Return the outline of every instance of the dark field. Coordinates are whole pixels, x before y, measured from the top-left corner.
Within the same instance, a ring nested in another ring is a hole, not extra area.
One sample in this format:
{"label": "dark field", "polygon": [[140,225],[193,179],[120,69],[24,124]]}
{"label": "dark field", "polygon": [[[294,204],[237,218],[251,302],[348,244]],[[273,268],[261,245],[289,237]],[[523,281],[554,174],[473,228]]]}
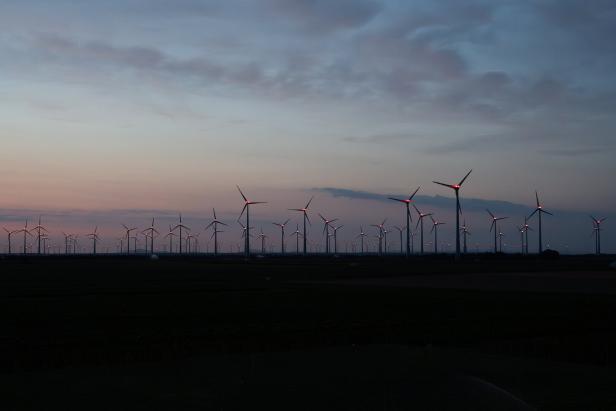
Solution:
{"label": "dark field", "polygon": [[144,257],[5,258],[0,260],[0,360],[3,409],[335,409],[616,409],[616,271],[608,268],[614,257],[579,256],[548,259],[479,255],[455,264],[449,257],[403,258],[352,257],[330,258],[256,258],[249,261],[236,257],[211,258],[199,257],[148,259]]}

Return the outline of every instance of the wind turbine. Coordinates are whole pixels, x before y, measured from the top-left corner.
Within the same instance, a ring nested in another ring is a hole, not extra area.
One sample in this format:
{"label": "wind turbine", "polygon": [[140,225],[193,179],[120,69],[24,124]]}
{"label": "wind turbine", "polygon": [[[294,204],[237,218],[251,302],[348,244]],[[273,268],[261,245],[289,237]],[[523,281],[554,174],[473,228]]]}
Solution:
{"label": "wind turbine", "polygon": [[446,224],[444,223],[434,219],[431,215],[430,217],[432,221],[432,227],[431,232],[434,232],[434,253],[436,254],[438,251],[438,240],[437,242],[438,236],[437,237],[438,232],[438,226],[441,225]]}
{"label": "wind turbine", "polygon": [[38,245],[37,254],[41,255],[41,245],[42,235],[41,230],[48,232],[46,228],[41,225],[41,216],[39,216],[38,225],[31,230],[32,231],[37,231],[37,237]]}
{"label": "wind turbine", "polygon": [[261,226],[261,232],[256,237],[261,239],[261,254],[265,254],[265,240],[267,237],[267,235],[263,233],[263,229]]}
{"label": "wind turbine", "polygon": [[411,254],[414,254],[414,241],[415,237],[417,234],[417,228],[415,228],[411,233]]}
{"label": "wind turbine", "polygon": [[[127,242],[127,254],[130,254],[130,240],[131,238],[130,233],[133,231],[137,230],[137,227],[130,228],[128,227],[124,224],[122,224],[125,230]],[[136,253],[136,248],[135,251]]]}
{"label": "wind turbine", "polygon": [[[154,240],[155,234],[160,235],[159,231],[155,229],[154,224],[154,218],[152,218],[152,222],[150,227],[142,231],[143,232],[141,233],[146,235],[146,253],[147,251],[147,237],[149,237],[150,241],[150,253],[154,255]],[[147,234],[149,231],[149,235]]]}
{"label": "wind turbine", "polygon": [[432,181],[435,183],[443,186],[448,187],[454,190],[456,198],[456,258],[458,259],[460,256],[460,223],[459,218],[460,220],[461,209],[459,197],[459,191],[462,185],[472,171],[472,168],[458,184],[447,184],[442,182]]}
{"label": "wind turbine", "polygon": [[306,222],[311,225],[307,212],[311,202],[313,200],[314,196],[309,199],[309,200],[304,208],[298,209],[290,209],[288,210],[294,211],[298,211],[303,213],[303,226],[304,224],[303,231],[303,254],[306,255],[307,251],[306,240],[307,242],[306,237],[307,229]]}
{"label": "wind turbine", "polygon": [[218,230],[218,225],[228,226],[224,223],[218,220],[216,214],[214,207],[213,210],[213,215],[214,219],[209,223],[205,230],[207,230],[211,227],[213,227],[213,232],[212,236],[214,239],[214,255],[218,255],[218,233],[223,231]]}
{"label": "wind turbine", "polygon": [[289,235],[295,235],[296,237],[296,254],[300,255],[299,254],[299,237],[302,236],[302,235],[299,230],[299,226],[300,225],[296,224],[296,231],[295,231]]}
{"label": "wind turbine", "polygon": [[590,218],[592,219],[593,223],[593,228],[595,236],[595,250],[596,254],[601,254],[601,239],[600,234],[602,229],[601,228],[601,223],[606,220],[607,217],[602,218],[598,219],[591,215]]}
{"label": "wind turbine", "polygon": [[384,228],[383,226],[384,247],[384,251],[386,255],[388,252],[387,236],[388,232],[385,226]]}
{"label": "wind turbine", "polygon": [[500,230],[498,234],[499,238],[499,252],[502,253],[502,238],[506,235],[502,232]]}
{"label": "wind turbine", "polygon": [[63,235],[65,239],[65,254],[68,254],[69,252],[69,242],[70,242],[72,237],[71,234],[68,234],[64,232],[62,232]]}
{"label": "wind turbine", "polygon": [[490,233],[494,228],[494,251],[495,255],[498,252],[497,247],[497,238],[499,230],[498,229],[497,222],[504,219],[506,219],[509,217],[497,217],[488,209],[485,210],[488,212],[492,219],[492,223],[490,227]]}
{"label": "wind turbine", "polygon": [[246,228],[245,243],[245,250],[246,256],[250,256],[250,232],[251,226],[250,228],[249,214],[251,205],[260,204],[264,204],[267,202],[256,202],[248,200],[238,185],[237,187],[244,201],[244,206],[240,215],[238,218],[238,223],[245,211],[246,213],[246,223],[245,230]]}
{"label": "wind turbine", "polygon": [[525,229],[524,225],[517,227],[520,234],[520,241],[521,241],[520,245],[521,255],[524,255],[525,245],[524,237]]}
{"label": "wind turbine", "polygon": [[48,249],[47,240],[48,242],[49,238],[48,234],[44,234],[42,235],[43,247],[43,254],[49,254],[49,248],[51,247],[50,245]]}
{"label": "wind turbine", "polygon": [[335,219],[329,220],[320,214],[318,214],[323,221],[324,222],[324,226],[323,233],[325,234],[326,242],[326,254],[329,254],[330,250],[329,233],[330,235],[329,229],[332,223],[338,220],[337,218]]}
{"label": "wind turbine", "polygon": [[[242,223],[238,221],[238,224],[241,226],[242,232],[241,238],[245,238],[245,235],[246,237],[248,231],[247,227],[242,224]],[[252,229],[255,227],[249,227]]]}
{"label": "wind turbine", "polygon": [[539,254],[541,254],[543,250],[542,239],[542,214],[545,213],[549,215],[553,216],[553,214],[543,209],[542,205],[540,203],[537,191],[536,192],[536,208],[528,217],[529,221],[535,213],[538,213],[539,235],[539,244],[538,248]]}
{"label": "wind turbine", "polygon": [[172,254],[173,252],[173,246],[172,248],[173,242],[173,236],[175,236],[178,234],[175,234],[173,229],[171,225],[169,225],[169,232],[162,238],[169,238],[169,254]]}
{"label": "wind turbine", "polygon": [[523,226],[525,238],[524,244],[525,242],[525,253],[527,256],[529,252],[528,249],[528,243],[529,245],[528,238],[528,231],[531,230],[532,232],[532,228],[529,226],[527,217],[524,218],[524,224]]}
{"label": "wind turbine", "polygon": [[341,226],[332,226],[333,231],[334,243],[334,254],[337,254],[337,231],[342,228],[343,228],[343,225],[339,225]]}
{"label": "wind turbine", "polygon": [[361,238],[360,239],[361,245],[361,253],[364,254],[364,238],[366,235],[364,232],[363,228],[360,224],[360,233],[357,237]]}
{"label": "wind turbine", "polygon": [[12,255],[11,242],[12,235],[18,232],[18,230],[10,231],[8,229],[4,228],[4,229],[7,233],[8,237],[8,253]]}
{"label": "wind turbine", "polygon": [[32,235],[30,231],[28,229],[28,220],[26,220],[24,228],[14,231],[17,233],[23,232],[24,235],[23,240],[23,254],[26,254],[27,252],[27,235],[30,235],[32,238]]}
{"label": "wind turbine", "polygon": [[[400,241],[400,253],[402,256],[403,252],[403,238],[402,233],[404,229],[397,226],[394,226],[395,229],[399,231]],[[408,248],[409,239],[407,235],[407,252],[409,251]]]}
{"label": "wind turbine", "polygon": [[424,252],[424,227],[423,220],[425,217],[432,216],[432,213],[428,213],[424,214],[413,204],[414,209],[415,209],[419,216],[419,221],[417,222],[416,229],[418,224],[419,225],[421,226],[420,233],[420,252],[423,256]]}
{"label": "wind turbine", "polygon": [[[411,252],[410,247],[410,224],[412,221],[410,210],[410,205],[413,199],[413,198],[420,188],[419,186],[409,197],[408,199],[401,199],[390,197],[388,198],[392,200],[400,202],[405,204],[406,212],[406,228],[407,232],[406,239],[406,256],[409,257]],[[402,243],[401,246],[402,248]]]}
{"label": "wind turbine", "polygon": [[375,227],[379,230],[379,234],[378,236],[379,242],[378,246],[379,250],[379,254],[380,256],[383,252],[383,246],[382,242],[384,235],[384,225],[387,219],[384,219],[381,224],[372,224],[371,226]]}
{"label": "wind turbine", "polygon": [[193,238],[197,242],[198,234],[196,235],[188,234],[186,238],[186,243],[187,253],[190,254],[194,252],[194,248],[195,247],[191,248]]}
{"label": "wind turbine", "polygon": [[88,236],[92,239],[93,243],[93,254],[96,255],[97,251],[97,243],[99,239],[99,237],[97,233],[97,225],[92,233],[86,235]]}
{"label": "wind turbine", "polygon": [[71,236],[71,240],[73,249],[72,250],[73,254],[76,254],[77,252],[77,247],[78,239],[77,241],[78,235],[74,234],[72,235]]}
{"label": "wind turbine", "polygon": [[459,229],[462,231],[463,237],[463,253],[466,254],[467,252],[467,236],[472,234],[470,232],[468,229],[468,225],[467,227],[466,222],[464,219],[463,226]]}
{"label": "wind turbine", "polygon": [[287,219],[284,223],[271,223],[281,228],[281,254],[283,254],[284,256],[285,250],[285,238],[284,240],[285,227],[290,220],[291,219]]}
{"label": "wind turbine", "polygon": [[173,232],[174,231],[179,228],[179,254],[182,254],[182,229],[185,229],[186,231],[190,231],[190,228],[186,226],[182,223],[182,215],[180,212],[179,217],[179,224],[178,224],[173,228]]}
{"label": "wind turbine", "polygon": [[[219,233],[223,233],[225,231],[221,230],[218,230],[216,226],[215,225],[214,230],[210,238],[210,242],[213,238],[214,240],[214,246],[215,244],[214,251],[214,255],[217,255],[218,253],[218,249],[219,247],[217,243],[218,242],[217,238]],[[208,254],[209,252],[209,240],[207,244],[206,251]]]}

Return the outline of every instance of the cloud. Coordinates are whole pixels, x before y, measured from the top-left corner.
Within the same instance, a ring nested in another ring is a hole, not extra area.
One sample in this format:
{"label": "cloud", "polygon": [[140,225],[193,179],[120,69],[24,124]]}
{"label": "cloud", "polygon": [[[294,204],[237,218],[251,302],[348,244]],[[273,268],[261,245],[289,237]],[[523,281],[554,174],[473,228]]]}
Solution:
{"label": "cloud", "polygon": [[343,142],[352,143],[375,144],[392,143],[396,143],[409,141],[414,139],[416,137],[405,133],[396,133],[394,134],[383,134],[367,136],[364,137],[352,136],[345,137],[341,139]]}
{"label": "cloud", "polygon": [[366,24],[378,15],[383,8],[383,4],[377,1],[361,0],[339,0],[335,1],[325,0],[269,0],[270,4],[271,10],[291,20],[292,25],[296,28],[322,34],[333,31],[345,29],[356,29]]}
{"label": "cloud", "polygon": [[[499,200],[492,200],[472,198],[462,198],[461,203],[464,211],[485,212],[486,208],[490,209],[495,212],[503,213],[513,215],[527,215],[534,209],[526,205]],[[406,198],[410,194],[383,194],[365,191],[330,187],[324,187],[322,188],[315,188],[312,190],[333,196],[353,199],[375,201],[386,203],[393,203],[388,197],[401,198]],[[428,196],[419,194],[414,197],[417,206],[424,212],[423,206],[443,208],[452,207],[453,198],[438,195],[434,196]]]}

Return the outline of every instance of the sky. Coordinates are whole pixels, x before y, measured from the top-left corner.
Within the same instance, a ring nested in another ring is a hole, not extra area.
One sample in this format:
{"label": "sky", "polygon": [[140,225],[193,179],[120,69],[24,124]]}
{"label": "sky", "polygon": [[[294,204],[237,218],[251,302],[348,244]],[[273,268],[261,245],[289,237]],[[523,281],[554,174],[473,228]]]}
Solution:
{"label": "sky", "polygon": [[[3,0],[0,6],[0,222],[13,228],[43,214],[56,231],[68,227],[83,234],[97,223],[108,237],[118,237],[118,222],[127,220],[145,227],[153,216],[168,224],[181,210],[197,226],[205,225],[214,206],[232,224],[243,206],[235,185],[240,184],[250,196],[270,203],[255,213],[255,221],[275,238],[271,222],[293,217],[286,209],[301,206],[315,194],[314,211],[338,217],[348,228],[345,241],[353,240],[360,223],[367,225],[386,217],[400,225],[403,216],[395,205],[351,193],[406,194],[420,185],[424,204],[449,223],[442,238],[452,237],[453,210],[436,197],[452,195],[432,180],[455,182],[472,168],[473,172],[464,186],[463,198],[482,200],[511,216],[510,238],[539,191],[547,209],[560,211],[549,224],[554,243],[585,253],[592,245],[588,213],[612,216],[616,205],[614,188],[616,137],[616,4],[612,1],[348,0],[106,0]],[[481,234],[478,244],[489,243],[485,211],[471,207],[467,217]],[[604,245],[616,253],[616,243],[607,220]]]}

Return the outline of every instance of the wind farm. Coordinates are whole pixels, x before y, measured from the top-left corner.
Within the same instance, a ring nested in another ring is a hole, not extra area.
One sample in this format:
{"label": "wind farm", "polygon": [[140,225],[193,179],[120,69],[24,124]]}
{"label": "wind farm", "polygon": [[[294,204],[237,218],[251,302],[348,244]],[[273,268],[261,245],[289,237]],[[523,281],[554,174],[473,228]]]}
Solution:
{"label": "wind farm", "polygon": [[290,0],[227,2],[219,0],[44,1],[24,0],[2,2],[0,45],[0,288],[0,383],[3,388],[3,409],[172,410],[196,409],[339,410],[616,410],[616,329],[616,192],[613,188],[616,145],[616,5],[608,1],[447,2],[378,0],[326,1]]}

